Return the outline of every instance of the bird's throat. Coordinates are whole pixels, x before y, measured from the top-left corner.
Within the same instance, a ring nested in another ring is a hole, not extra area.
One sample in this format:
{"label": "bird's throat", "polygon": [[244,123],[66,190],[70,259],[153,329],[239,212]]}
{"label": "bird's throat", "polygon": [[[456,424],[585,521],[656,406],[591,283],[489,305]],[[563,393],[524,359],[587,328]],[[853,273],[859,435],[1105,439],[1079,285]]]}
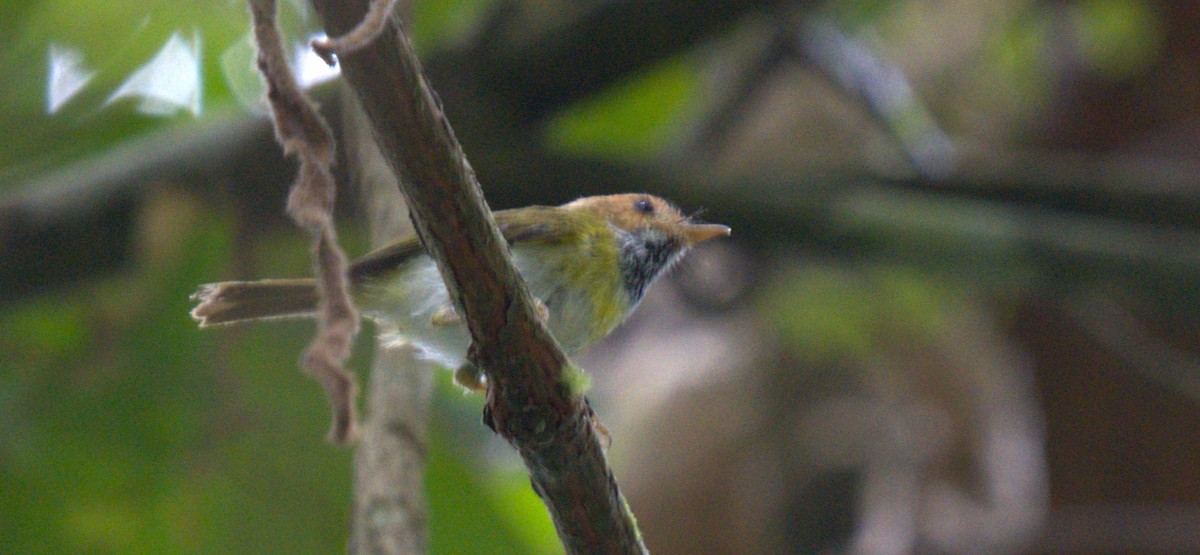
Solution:
{"label": "bird's throat", "polygon": [[679,259],[684,250],[679,243],[660,231],[652,228],[630,232],[619,232],[619,261],[624,287],[630,298],[631,306],[635,306],[642,298],[649,285]]}

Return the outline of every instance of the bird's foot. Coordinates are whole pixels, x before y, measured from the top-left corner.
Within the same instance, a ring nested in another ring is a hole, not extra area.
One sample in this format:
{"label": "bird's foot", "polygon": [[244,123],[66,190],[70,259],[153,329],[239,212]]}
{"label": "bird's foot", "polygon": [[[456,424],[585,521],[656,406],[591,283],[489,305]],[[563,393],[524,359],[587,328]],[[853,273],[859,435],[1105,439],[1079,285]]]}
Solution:
{"label": "bird's foot", "polygon": [[436,311],[431,318],[431,324],[436,327],[443,327],[457,324],[461,322],[461,318],[454,308],[449,306],[445,306]]}
{"label": "bird's foot", "polygon": [[460,386],[471,392],[487,393],[487,377],[480,369],[473,364],[466,362],[455,371],[454,378],[454,382]]}

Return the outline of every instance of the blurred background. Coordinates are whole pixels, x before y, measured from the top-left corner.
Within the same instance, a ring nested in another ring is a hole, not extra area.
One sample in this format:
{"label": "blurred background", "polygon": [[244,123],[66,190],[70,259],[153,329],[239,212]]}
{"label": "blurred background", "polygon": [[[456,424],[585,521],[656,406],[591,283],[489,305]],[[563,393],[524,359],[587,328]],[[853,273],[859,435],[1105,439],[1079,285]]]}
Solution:
{"label": "blurred background", "polygon": [[[734,228],[732,239],[705,245],[653,290],[630,322],[578,360],[593,376],[592,403],[614,437],[609,456],[653,553],[1025,553],[1200,552],[1200,102],[1200,3],[1127,0],[571,1],[450,0],[416,3],[408,18],[424,63],[494,208],[565,202],[582,195],[647,190]],[[0,8],[0,364],[0,553],[332,553],[346,549],[352,453],[322,441],[330,418],[324,394],[296,365],[314,326],[306,321],[199,331],[186,314],[196,285],[222,279],[307,275],[307,237],[282,215],[293,166],[281,158],[264,114],[245,6],[239,1],[1,1]],[[461,393],[438,371],[426,470],[432,553],[556,553],[562,549],[515,453],[480,424],[481,398]],[[347,119],[335,73],[305,54],[304,41],[319,28],[305,1],[280,3],[299,74],[339,128]],[[352,256],[369,249],[365,211],[349,185],[339,200],[341,237]],[[374,347],[366,328],[350,361],[365,382]]]}

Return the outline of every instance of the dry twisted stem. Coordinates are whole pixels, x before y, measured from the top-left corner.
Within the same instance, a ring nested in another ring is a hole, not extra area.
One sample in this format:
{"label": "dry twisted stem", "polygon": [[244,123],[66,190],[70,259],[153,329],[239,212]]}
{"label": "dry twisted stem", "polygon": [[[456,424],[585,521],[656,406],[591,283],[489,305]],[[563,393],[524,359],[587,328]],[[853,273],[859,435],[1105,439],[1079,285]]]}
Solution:
{"label": "dry twisted stem", "polygon": [[357,436],[356,383],[354,376],[342,366],[350,351],[352,339],[358,328],[359,319],[348,292],[347,259],[337,242],[332,213],[336,187],[331,171],[335,153],[335,143],[331,130],[313,103],[297,84],[288,66],[282,40],[275,22],[276,0],[248,0],[253,20],[253,28],[258,50],[258,67],[268,86],[267,97],[271,107],[276,136],[286,154],[296,154],[300,163],[298,177],[289,194],[287,211],[297,224],[307,229],[313,237],[314,263],[320,296],[318,332],[302,358],[302,367],[325,387],[333,409],[333,423],[329,439],[339,444],[349,444]]}
{"label": "dry twisted stem", "polygon": [[389,16],[394,12],[397,0],[372,0],[367,14],[353,30],[336,38],[315,39],[310,43],[315,52],[329,65],[333,66],[335,62],[333,55],[341,56],[355,52],[368,44],[382,32]]}

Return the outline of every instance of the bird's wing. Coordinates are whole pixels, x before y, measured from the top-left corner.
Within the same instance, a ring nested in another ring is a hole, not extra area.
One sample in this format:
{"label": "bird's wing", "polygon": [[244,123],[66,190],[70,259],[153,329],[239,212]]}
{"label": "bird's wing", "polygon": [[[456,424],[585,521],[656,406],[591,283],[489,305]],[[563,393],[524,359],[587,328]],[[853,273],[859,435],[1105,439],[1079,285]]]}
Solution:
{"label": "bird's wing", "polygon": [[[555,207],[533,206],[520,209],[496,211],[494,216],[503,236],[510,245],[525,243],[550,243],[563,239],[566,234],[561,231],[572,228],[570,221],[562,209]],[[369,253],[359,258],[352,263],[349,271],[352,281],[360,281],[382,275],[415,258],[426,254],[415,234],[407,234],[394,242]],[[561,232],[556,235],[551,232],[556,229]]]}
{"label": "bird's wing", "polygon": [[532,206],[520,209],[499,211],[494,214],[499,228],[506,241],[511,245],[538,243],[544,244],[565,241],[577,226],[575,222],[566,211],[558,207]]}
{"label": "bird's wing", "polygon": [[352,282],[358,282],[383,275],[416,257],[425,253],[415,233],[410,233],[389,244],[375,250],[355,260],[350,266],[349,273]]}

